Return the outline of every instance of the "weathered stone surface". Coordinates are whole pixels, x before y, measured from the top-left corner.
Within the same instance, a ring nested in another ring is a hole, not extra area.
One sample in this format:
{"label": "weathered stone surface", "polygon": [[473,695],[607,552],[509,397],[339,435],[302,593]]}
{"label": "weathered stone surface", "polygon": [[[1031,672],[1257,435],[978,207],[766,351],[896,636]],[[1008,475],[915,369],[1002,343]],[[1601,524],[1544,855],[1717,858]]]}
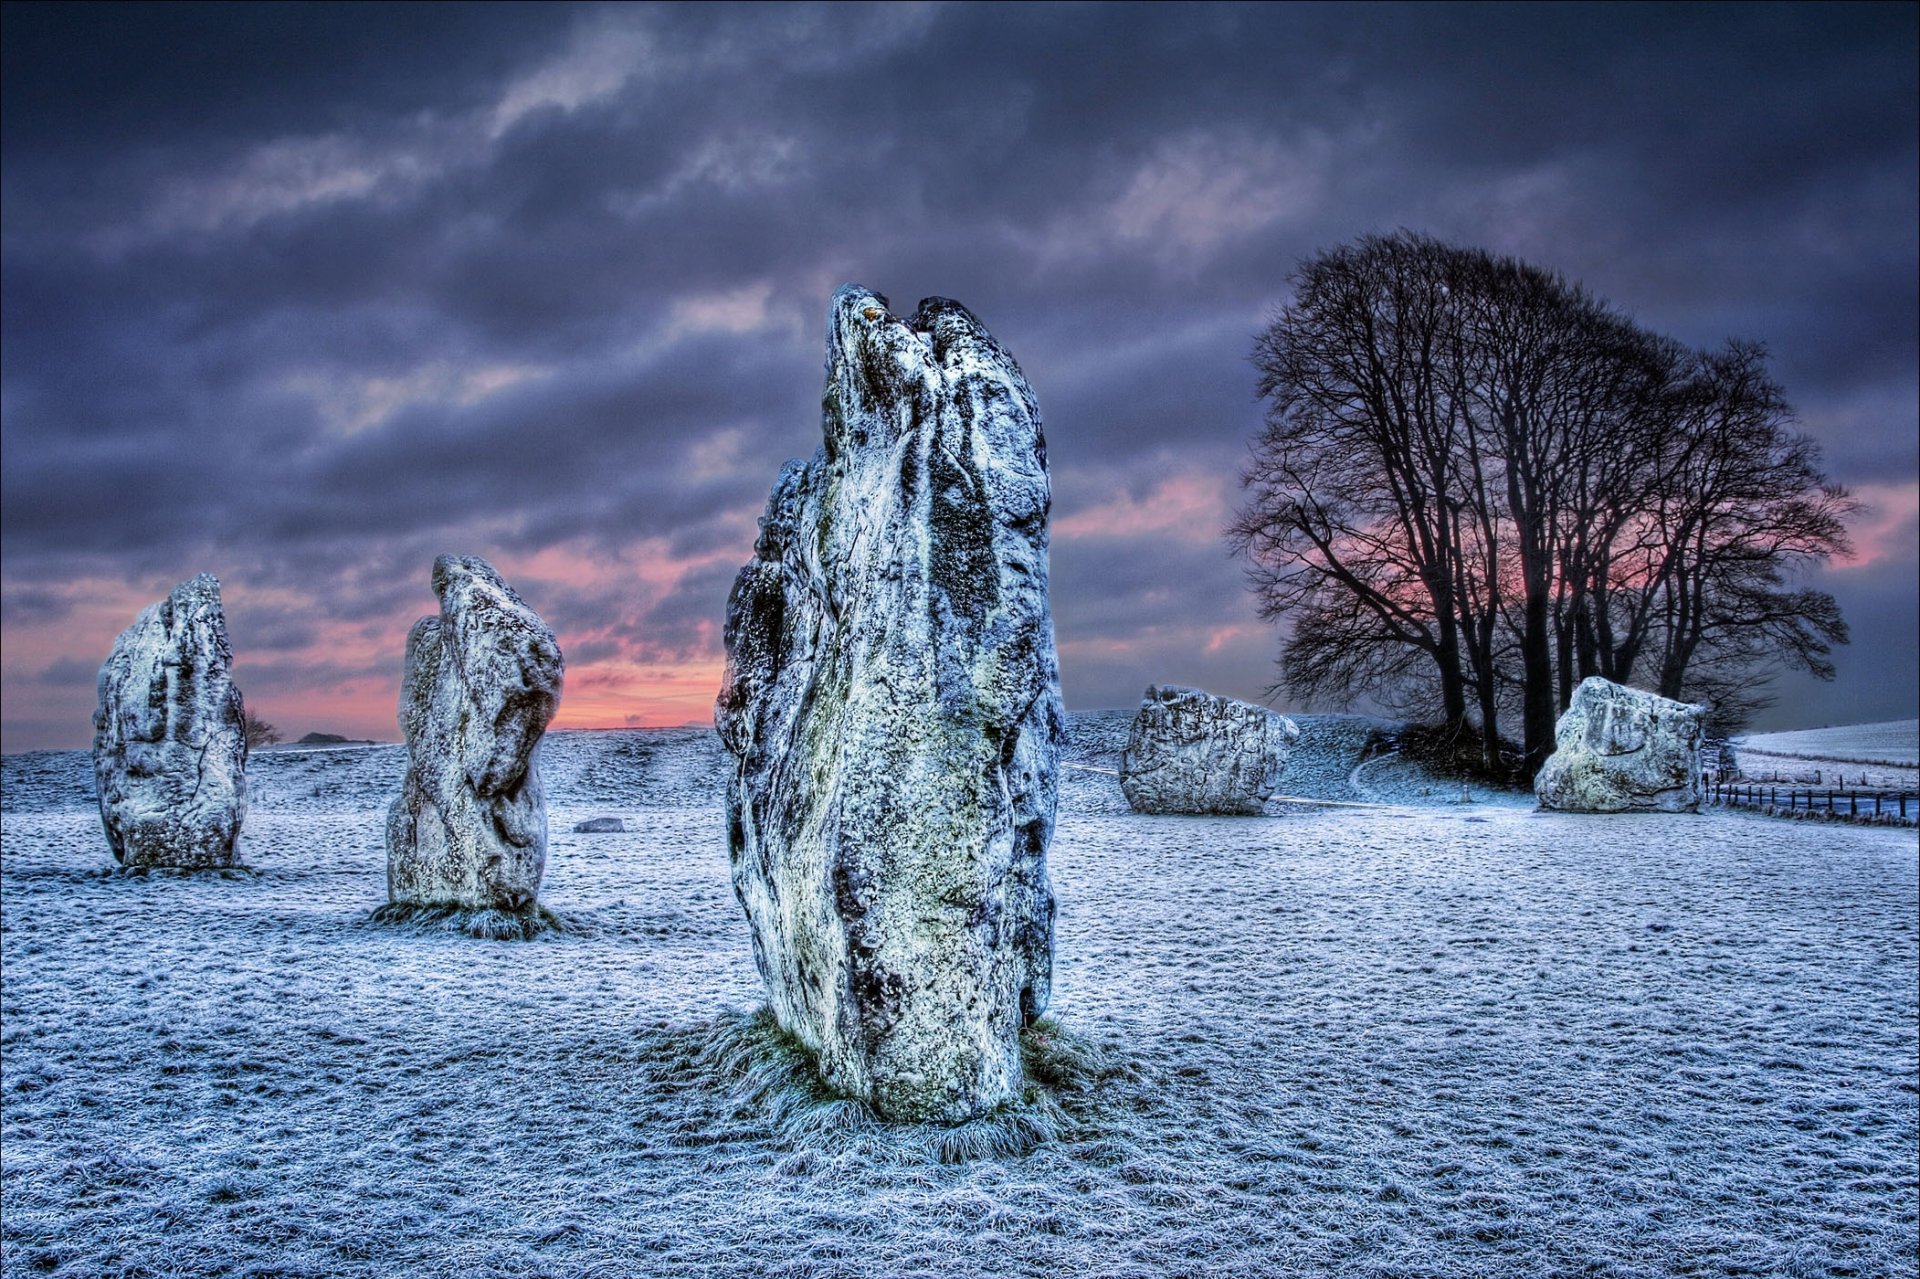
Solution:
{"label": "weathered stone surface", "polygon": [[580,820],[573,828],[574,833],[623,833],[627,828],[622,818],[604,816]]}
{"label": "weathered stone surface", "polygon": [[548,826],[536,749],[562,694],[563,658],[553,633],[482,558],[442,555],[433,566],[432,585],[442,604],[439,616],[422,618],[409,634],[398,719],[409,752],[402,792],[390,809],[387,827],[389,900],[393,905],[517,912],[533,910],[546,856]]}
{"label": "weathered stone surface", "polygon": [[1707,707],[1671,700],[1593,676],[1581,682],[1556,728],[1556,749],[1535,777],[1535,793],[1543,808],[1581,812],[1696,811],[1700,800],[1700,755]]}
{"label": "weathered stone surface", "polygon": [[830,306],[823,447],[810,461],[789,463],[774,486],[754,555],[734,584],[725,631],[728,665],[715,723],[734,765],[727,791],[732,879],[751,926],[755,955],[778,1023],[815,1051],[827,1083],[893,1119],[962,1121],[1021,1093],[1018,1033],[1049,1001],[1054,906],[1045,860],[1056,808],[1056,749],[1065,737],[1047,587],[1049,484],[1036,401],[1014,361],[960,303],[929,298],[909,323],[889,314],[884,298],[849,284]]}
{"label": "weathered stone surface", "polygon": [[242,726],[243,700],[230,675],[232,660],[217,579],[203,573],[178,585],[167,598],[148,607],[116,641],[99,674],[93,757],[100,811],[106,836],[116,860],[127,867],[218,868],[239,865],[237,838],[247,810],[245,769],[248,753]]}
{"label": "weathered stone surface", "polygon": [[1279,782],[1299,733],[1291,719],[1258,705],[1179,686],[1149,686],[1131,726],[1120,769],[1121,790],[1134,810],[1146,814],[1251,815],[1262,813],[1264,800],[1279,791]]}

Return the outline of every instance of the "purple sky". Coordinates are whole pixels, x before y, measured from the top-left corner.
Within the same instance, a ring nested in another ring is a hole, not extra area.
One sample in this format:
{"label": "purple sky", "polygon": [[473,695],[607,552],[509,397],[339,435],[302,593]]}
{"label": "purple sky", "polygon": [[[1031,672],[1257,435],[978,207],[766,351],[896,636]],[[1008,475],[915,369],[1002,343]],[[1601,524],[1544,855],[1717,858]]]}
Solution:
{"label": "purple sky", "polygon": [[1917,6],[1044,6],[1024,7],[7,6],[3,33],[4,563],[0,575],[4,750],[85,745],[99,662],[140,608],[199,570],[219,575],[248,704],[294,736],[314,729],[390,739],[405,630],[433,606],[427,572],[440,551],[487,555],[558,631],[569,663],[560,727],[705,720],[719,679],[723,602],[780,463],[818,444],[824,313],[834,286],[858,280],[907,310],[928,293],[962,299],[1019,359],[1041,402],[1054,478],[1053,591],[1065,693],[1072,708],[1132,705],[1149,681],[1255,696],[1272,678],[1278,635],[1257,621],[1220,535],[1259,414],[1247,352],[1300,257],[1367,232],[1410,228],[1560,268],[1651,327],[1697,345],[1758,338],[1833,475],[1869,502],[1854,560],[1805,579],[1837,595],[1856,634],[1833,685],[1782,676],[1765,728],[1916,715],[1919,126]]}

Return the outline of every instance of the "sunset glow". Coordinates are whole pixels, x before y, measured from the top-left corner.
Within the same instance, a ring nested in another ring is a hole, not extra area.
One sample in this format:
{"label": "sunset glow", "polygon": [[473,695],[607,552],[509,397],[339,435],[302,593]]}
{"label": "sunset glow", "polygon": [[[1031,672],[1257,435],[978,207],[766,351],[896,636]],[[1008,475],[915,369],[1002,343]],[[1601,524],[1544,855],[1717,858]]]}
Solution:
{"label": "sunset glow", "polygon": [[1911,561],[1916,543],[1920,543],[1920,481],[1899,482],[1869,482],[1853,486],[1852,493],[1866,507],[1850,526],[1853,552],[1836,562],[1836,567],[1844,570],[1863,569],[1890,562],[1897,563]]}
{"label": "sunset glow", "polygon": [[[0,741],[6,751],[86,745],[98,664],[140,609],[202,570],[221,579],[239,682],[251,706],[283,730],[391,739],[406,631],[434,606],[426,575],[444,551],[484,556],[555,630],[567,659],[560,728],[704,723],[719,683],[726,598],[782,464],[818,448],[827,298],[849,279],[881,291],[897,313],[934,294],[963,301],[1016,358],[1039,400],[1053,487],[1050,587],[1069,705],[1123,706],[1156,681],[1257,698],[1271,685],[1287,631],[1255,617],[1244,569],[1222,539],[1264,411],[1249,351],[1313,253],[1396,227],[1523,258],[1564,275],[1690,349],[1754,339],[1830,475],[1865,501],[1845,563],[1804,567],[1792,584],[1833,594],[1853,633],[1832,685],[1788,673],[1760,727],[1911,716],[1920,700],[1920,331],[1911,9],[1745,6],[1517,11],[1477,8],[916,6],[136,6],[109,11],[23,4],[7,13],[5,189]],[[1094,14],[1102,58],[1085,57]]]}

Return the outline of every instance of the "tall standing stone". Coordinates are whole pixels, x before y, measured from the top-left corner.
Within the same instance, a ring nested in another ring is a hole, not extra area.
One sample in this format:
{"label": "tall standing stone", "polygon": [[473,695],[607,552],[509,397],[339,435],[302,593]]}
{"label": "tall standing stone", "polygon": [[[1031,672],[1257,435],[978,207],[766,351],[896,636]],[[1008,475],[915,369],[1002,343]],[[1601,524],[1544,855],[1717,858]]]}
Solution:
{"label": "tall standing stone", "polygon": [[217,578],[204,573],[179,584],[166,598],[148,607],[116,641],[99,674],[93,758],[101,818],[115,860],[130,868],[165,867],[204,869],[239,865],[237,838],[247,810],[245,768],[248,756],[241,694],[231,680],[232,657]]}
{"label": "tall standing stone", "polygon": [[1291,720],[1262,706],[1194,689],[1170,686],[1149,686],[1131,727],[1120,770],[1121,787],[1132,809],[1143,814],[1256,815],[1263,812],[1266,799],[1276,793],[1299,733]]}
{"label": "tall standing stone", "polygon": [[1049,1001],[1054,903],[1044,861],[1055,815],[1056,749],[1065,737],[1047,586],[1049,483],[1036,400],[1014,361],[960,303],[929,298],[906,323],[876,294],[848,284],[830,304],[822,450],[784,468],[773,489],[753,558],[736,578],[725,626],[728,666],[715,723],[734,762],[726,796],[733,883],[750,923],[755,954],[778,1023],[816,1052],[826,1082],[892,1119],[960,1122],[1020,1094],[1019,1032]]}
{"label": "tall standing stone", "polygon": [[387,826],[389,902],[392,907],[526,914],[534,910],[547,849],[547,817],[536,750],[560,698],[564,662],[554,634],[482,558],[441,555],[433,566],[432,585],[441,602],[440,615],[421,618],[409,634],[398,716],[409,754],[402,792],[391,807]]}
{"label": "tall standing stone", "polygon": [[1701,757],[1706,707],[1673,700],[1591,676],[1577,687],[1556,728],[1556,747],[1535,778],[1536,796],[1543,808],[1587,812],[1657,811],[1696,811],[1701,797]]}

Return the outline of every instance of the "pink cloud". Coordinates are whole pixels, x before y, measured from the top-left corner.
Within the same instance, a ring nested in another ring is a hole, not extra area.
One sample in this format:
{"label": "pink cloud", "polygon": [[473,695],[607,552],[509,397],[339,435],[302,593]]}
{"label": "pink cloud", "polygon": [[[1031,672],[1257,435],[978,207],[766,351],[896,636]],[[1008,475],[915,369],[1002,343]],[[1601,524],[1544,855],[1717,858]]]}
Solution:
{"label": "pink cloud", "polygon": [[1833,567],[1844,570],[1866,567],[1895,556],[1912,557],[1920,543],[1920,481],[1911,480],[1895,483],[1871,483],[1853,486],[1853,495],[1865,504],[1865,509],[1855,518],[1849,530],[1854,546],[1852,554],[1835,559]]}
{"label": "pink cloud", "polygon": [[717,657],[711,660],[641,666],[621,663],[598,663],[568,674],[565,696],[553,728],[661,727],[711,723],[714,700],[722,680],[724,661]]}
{"label": "pink cloud", "polygon": [[1219,652],[1236,642],[1244,640],[1253,633],[1254,628],[1243,625],[1229,625],[1212,628],[1208,633],[1204,651],[1211,653]]}
{"label": "pink cloud", "polygon": [[[671,726],[709,720],[724,666],[721,616],[673,624],[670,638],[649,627],[648,613],[693,574],[746,561],[753,517],[743,514],[739,546],[676,556],[664,539],[643,540],[615,555],[570,545],[492,558],[502,575],[556,629],[563,651],[593,654],[569,663],[556,727]],[[250,709],[294,738],[312,730],[397,741],[396,710],[406,635],[416,620],[436,607],[422,562],[415,597],[384,618],[335,618],[319,589],[305,590],[217,566],[230,632],[236,640],[234,675]],[[32,586],[38,608],[10,607],[0,626],[4,750],[62,749],[88,746],[96,694],[90,674],[141,610],[169,592],[178,580],[85,578]],[[247,636],[272,634],[276,622],[281,629],[271,646],[247,643]]]}
{"label": "pink cloud", "polygon": [[1162,479],[1143,497],[1124,492],[1113,492],[1095,506],[1079,509],[1053,521],[1052,531],[1055,538],[1131,537],[1154,533],[1193,543],[1217,542],[1220,537],[1231,507],[1231,478],[1202,472],[1184,472]]}

